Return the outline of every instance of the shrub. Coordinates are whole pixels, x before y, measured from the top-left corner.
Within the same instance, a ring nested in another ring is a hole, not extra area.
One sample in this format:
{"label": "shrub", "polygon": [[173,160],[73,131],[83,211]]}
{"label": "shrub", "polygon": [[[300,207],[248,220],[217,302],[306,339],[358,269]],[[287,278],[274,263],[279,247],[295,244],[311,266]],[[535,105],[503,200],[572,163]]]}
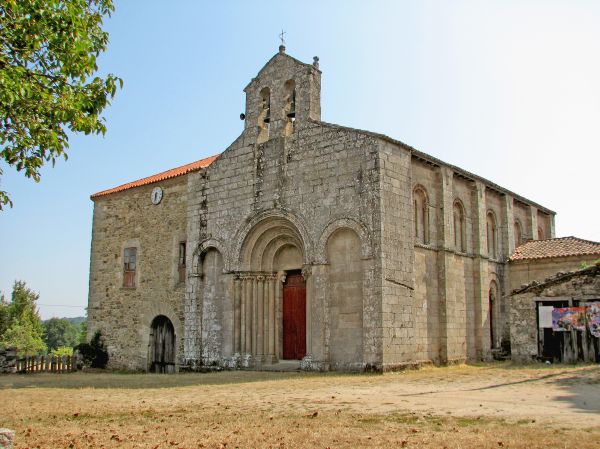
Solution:
{"label": "shrub", "polygon": [[94,368],[105,368],[108,362],[108,353],[106,350],[100,331],[96,331],[89,343],[82,343],[74,348],[82,355],[84,365]]}

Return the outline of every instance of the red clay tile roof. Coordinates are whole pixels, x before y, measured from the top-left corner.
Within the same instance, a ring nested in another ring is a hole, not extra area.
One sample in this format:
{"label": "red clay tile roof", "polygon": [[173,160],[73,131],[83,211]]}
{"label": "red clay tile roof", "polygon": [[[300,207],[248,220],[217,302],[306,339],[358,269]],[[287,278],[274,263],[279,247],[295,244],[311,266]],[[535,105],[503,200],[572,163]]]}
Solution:
{"label": "red clay tile roof", "polygon": [[123,191],[128,189],[145,185],[169,179],[189,173],[209,166],[219,155],[215,155],[204,159],[181,166],[144,178],[113,188],[96,193],[90,196],[94,198],[114,193]]}
{"label": "red clay tile roof", "polygon": [[548,258],[587,255],[598,255],[600,258],[600,243],[581,239],[571,236],[567,237],[542,240],[535,240],[529,241],[517,247],[509,260],[511,261]]}

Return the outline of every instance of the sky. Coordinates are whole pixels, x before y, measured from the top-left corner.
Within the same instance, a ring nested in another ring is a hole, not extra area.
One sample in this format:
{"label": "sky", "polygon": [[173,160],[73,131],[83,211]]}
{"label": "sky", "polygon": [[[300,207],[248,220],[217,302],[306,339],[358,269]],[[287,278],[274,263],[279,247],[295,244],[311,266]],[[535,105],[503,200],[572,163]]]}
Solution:
{"label": "sky", "polygon": [[15,280],[23,280],[38,293],[41,318],[83,316],[87,302],[93,203],[90,194],[221,152],[243,131],[239,116],[245,105],[243,88],[278,49],[281,30],[285,30],[287,53],[309,64],[317,54],[322,72],[322,120],[385,134],[435,157],[473,172],[557,212],[556,234],[600,241],[600,210],[597,193],[600,156],[600,2],[579,0],[427,1],[227,1],[115,1],[117,11],[104,24],[111,37],[109,47],[99,59],[100,74],[115,73],[125,82],[105,114],[108,131],[105,137],[72,135],[67,160],[44,168],[38,184],[2,164],[0,188],[10,193],[15,206],[0,213],[0,289],[9,297]]}

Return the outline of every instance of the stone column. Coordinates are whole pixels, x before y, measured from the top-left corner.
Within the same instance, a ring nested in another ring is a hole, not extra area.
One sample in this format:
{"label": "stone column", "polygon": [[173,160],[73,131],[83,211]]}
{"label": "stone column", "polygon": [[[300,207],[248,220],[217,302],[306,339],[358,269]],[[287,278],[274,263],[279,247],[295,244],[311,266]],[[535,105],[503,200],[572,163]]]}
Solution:
{"label": "stone column", "polygon": [[258,314],[257,291],[257,280],[254,276],[251,282],[251,300],[252,304],[251,315],[252,326],[251,339],[252,342],[251,347],[251,353],[253,356],[257,354],[257,336]]}
{"label": "stone column", "polygon": [[256,341],[255,354],[260,361],[264,355],[264,283],[265,277],[261,275],[256,277],[256,299],[257,307],[256,305],[257,312]]}
{"label": "stone column", "polygon": [[513,206],[514,202],[513,198],[509,195],[504,195],[502,199],[502,215],[498,224],[500,231],[501,239],[500,251],[500,255],[499,259],[503,260],[511,256],[514,251],[515,247],[514,224],[514,210]]}
{"label": "stone column", "polygon": [[538,211],[536,207],[529,205],[528,223],[529,227],[525,230],[524,234],[526,235],[528,239],[536,240],[538,239],[537,230],[538,227],[537,216]]}
{"label": "stone column", "polygon": [[555,214],[551,214],[550,217],[550,224],[549,237],[552,238],[556,238],[555,225]]}
{"label": "stone column", "polygon": [[234,342],[234,354],[238,354],[241,353],[241,319],[240,321],[241,313],[241,281],[238,275],[234,280],[234,336],[233,334]]}
{"label": "stone column", "polygon": [[247,300],[246,289],[246,280],[243,276],[240,279],[240,354],[246,353],[246,304]]}
{"label": "stone column", "polygon": [[488,358],[490,346],[488,312],[488,259],[487,228],[487,216],[485,190],[485,185],[479,181],[475,181],[474,221],[473,225],[474,241],[474,253],[476,256],[474,263],[474,317],[475,339],[475,356],[477,359]]}
{"label": "stone column", "polygon": [[277,276],[278,282],[276,282],[275,303],[275,355],[278,360],[282,358],[281,345],[282,312],[282,304],[283,284],[285,281],[286,277],[284,272],[279,272]]}
{"label": "stone column", "polygon": [[247,296],[246,305],[246,354],[253,354],[253,345],[254,337],[253,339],[254,330],[253,325],[254,307],[253,301],[254,281],[252,277],[248,277],[247,281],[246,292]]}
{"label": "stone column", "polygon": [[269,306],[268,308],[269,312],[268,317],[269,322],[268,331],[268,352],[270,363],[275,363],[276,358],[275,345],[276,326],[277,326],[275,318],[276,317],[275,310],[275,297],[276,293],[277,279],[276,275],[274,275],[269,277],[268,284],[268,302]]}
{"label": "stone column", "polygon": [[438,172],[439,178],[439,193],[441,209],[441,218],[438,222],[438,235],[440,250],[438,250],[438,274],[439,308],[439,361],[442,363],[447,363],[451,355],[449,329],[453,328],[453,315],[454,298],[452,297],[450,273],[451,260],[454,250],[453,209],[453,171],[445,167],[440,167]]}
{"label": "stone column", "polygon": [[302,275],[305,281],[306,297],[306,309],[305,313],[306,319],[306,348],[307,356],[313,356],[312,337],[312,315],[313,291],[312,266],[308,265],[304,265],[302,269]]}
{"label": "stone column", "polygon": [[263,359],[268,362],[269,348],[269,298],[270,282],[268,276],[264,276],[263,285],[263,289],[262,302],[263,306],[262,335],[262,349]]}

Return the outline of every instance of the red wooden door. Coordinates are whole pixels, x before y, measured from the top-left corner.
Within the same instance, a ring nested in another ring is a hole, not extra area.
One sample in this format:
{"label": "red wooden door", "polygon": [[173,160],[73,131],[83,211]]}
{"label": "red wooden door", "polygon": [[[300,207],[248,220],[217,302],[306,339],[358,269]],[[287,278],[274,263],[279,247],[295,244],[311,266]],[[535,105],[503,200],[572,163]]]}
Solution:
{"label": "red wooden door", "polygon": [[305,281],[301,274],[288,274],[283,289],[283,359],[302,359],[306,354],[306,292]]}

